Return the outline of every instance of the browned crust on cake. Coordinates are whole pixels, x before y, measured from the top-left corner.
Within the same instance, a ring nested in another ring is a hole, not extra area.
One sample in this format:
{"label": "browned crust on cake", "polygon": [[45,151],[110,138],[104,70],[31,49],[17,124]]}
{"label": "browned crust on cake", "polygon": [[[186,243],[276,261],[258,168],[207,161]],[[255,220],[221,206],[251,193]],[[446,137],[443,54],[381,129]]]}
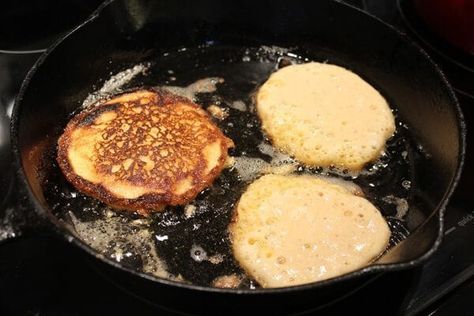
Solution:
{"label": "browned crust on cake", "polygon": [[[80,191],[114,207],[134,211],[145,214],[163,209],[167,205],[182,205],[195,198],[197,194],[210,185],[223,169],[227,156],[227,150],[233,146],[233,142],[222,133],[205,111],[189,100],[161,90],[136,90],[102,101],[73,117],[58,140],[58,149],[57,160],[65,178]],[[107,112],[117,116],[104,125],[102,137],[94,146],[94,168],[97,173],[97,181],[90,181],[78,175],[75,171],[69,155],[73,155],[72,143],[77,138],[74,133],[87,135],[89,131],[94,132],[99,127],[101,115]],[[115,181],[151,191],[134,198],[124,198],[116,195],[103,184],[103,179],[107,179],[109,185]],[[204,154],[204,148],[209,144],[219,144],[220,154],[214,167],[208,171],[208,162]],[[178,183],[189,180],[190,188],[184,192],[179,192]],[[127,158],[134,161],[127,164]]]}

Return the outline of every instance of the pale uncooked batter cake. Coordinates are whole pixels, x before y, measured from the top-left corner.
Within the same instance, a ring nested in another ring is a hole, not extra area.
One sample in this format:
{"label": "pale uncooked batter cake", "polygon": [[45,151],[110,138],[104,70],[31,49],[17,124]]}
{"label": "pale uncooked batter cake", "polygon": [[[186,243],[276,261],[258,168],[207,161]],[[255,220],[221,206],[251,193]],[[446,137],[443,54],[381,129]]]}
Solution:
{"label": "pale uncooked batter cake", "polygon": [[283,176],[279,175],[265,175],[251,184],[241,198],[236,208],[234,218],[229,228],[234,255],[244,270],[265,288],[291,286],[328,279],[366,266],[386,249],[390,235],[389,227],[379,211],[366,199],[356,195],[346,187],[314,176],[304,175]]}
{"label": "pale uncooked batter cake", "polygon": [[256,106],[264,130],[277,148],[293,156],[306,165],[326,167],[333,165],[354,171],[362,169],[366,163],[376,160],[383,152],[387,140],[395,132],[395,122],[394,117],[386,101],[379,92],[353,72],[335,65],[312,62],[304,64],[287,66],[272,74],[259,90],[256,97]]}

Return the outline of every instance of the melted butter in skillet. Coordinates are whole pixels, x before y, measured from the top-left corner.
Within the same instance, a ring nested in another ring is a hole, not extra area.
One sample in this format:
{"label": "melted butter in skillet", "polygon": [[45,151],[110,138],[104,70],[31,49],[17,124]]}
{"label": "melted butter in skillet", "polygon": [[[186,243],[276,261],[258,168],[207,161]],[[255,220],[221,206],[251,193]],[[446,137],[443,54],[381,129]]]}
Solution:
{"label": "melted butter in skillet", "polygon": [[[230,156],[240,159],[263,162],[263,168],[279,160],[274,157],[280,154],[274,151],[262,133],[260,122],[254,108],[253,95],[276,68],[280,58],[286,54],[286,50],[221,46],[203,46],[185,50],[169,51],[157,54],[156,59],[149,62],[146,71],[137,75],[120,87],[121,92],[138,87],[170,86],[187,87],[204,78],[222,78],[225,82],[215,82],[216,91],[210,92],[195,92],[194,101],[205,109],[214,104],[226,110],[229,115],[223,120],[215,120],[215,124],[230,138],[234,140],[236,147],[230,151]],[[197,196],[193,203],[192,212],[185,212],[185,206],[167,207],[163,212],[150,215],[146,229],[150,232],[149,243],[155,246],[156,254],[166,267],[166,272],[171,276],[180,276],[186,282],[206,286],[220,285],[218,277],[236,275],[243,278],[237,287],[251,289],[259,286],[247,276],[234,259],[227,229],[232,217],[232,211],[240,197],[254,177],[244,178],[234,166],[224,170],[211,187]],[[378,207],[392,227],[391,246],[406,237],[407,231],[403,221],[391,219],[396,213],[396,205],[384,202],[382,198],[389,195],[406,199],[410,203],[409,197],[411,190],[403,187],[401,183],[406,180],[412,180],[409,171],[412,166],[412,144],[405,129],[397,127],[397,134],[387,143],[386,154],[376,164],[367,166],[367,170],[356,176],[331,169],[309,168],[287,162],[294,173],[323,175],[352,181],[360,187],[367,199]],[[55,147],[51,145],[51,159],[47,158],[46,166],[45,197],[57,216],[74,227],[68,212],[73,213],[77,220],[85,223],[104,222],[108,208],[103,204],[76,191],[64,178],[54,161]],[[120,224],[134,229],[120,229],[122,242],[131,237],[143,228],[129,225],[139,218],[134,214],[124,213],[119,216]],[[148,271],[141,260],[130,260],[137,256],[121,259],[120,264],[144,272]],[[204,260],[198,263],[191,255],[191,250],[197,245],[206,252],[207,258],[219,258],[219,260]],[[117,260],[116,256],[112,256],[114,247],[112,239],[110,244],[98,251],[112,260]],[[89,244],[91,236],[85,236],[85,230],[77,235]],[[293,63],[304,59],[288,57]],[[131,243],[126,243],[122,248],[125,253]],[[311,56],[316,60],[322,60],[317,56]]]}
{"label": "melted butter in skillet", "polygon": [[162,88],[174,94],[190,99],[191,101],[195,101],[197,93],[211,93],[216,92],[218,83],[223,83],[225,79],[217,77],[210,77],[206,78],[200,79],[184,87],[176,86],[162,86]]}
{"label": "melted butter in skillet", "polygon": [[142,266],[142,271],[156,276],[176,280],[183,280],[178,276],[172,275],[167,272],[166,264],[158,255],[154,246],[152,233],[149,230],[147,221],[143,219],[128,221],[122,217],[118,216],[111,210],[105,212],[104,218],[91,221],[81,221],[71,212],[70,215],[75,231],[81,238],[85,242],[90,246],[105,255],[118,262],[123,262],[127,267],[130,263],[139,262]]}

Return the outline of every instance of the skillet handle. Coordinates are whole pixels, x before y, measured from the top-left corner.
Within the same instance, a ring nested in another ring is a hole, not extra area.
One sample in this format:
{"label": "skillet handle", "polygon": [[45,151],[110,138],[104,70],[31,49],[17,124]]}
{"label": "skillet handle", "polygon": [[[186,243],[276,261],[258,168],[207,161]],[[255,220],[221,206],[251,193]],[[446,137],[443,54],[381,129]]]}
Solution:
{"label": "skillet handle", "polygon": [[13,239],[22,235],[22,225],[16,223],[19,222],[14,218],[16,217],[15,213],[15,209],[11,207],[7,207],[7,208],[0,210],[0,244],[1,244],[9,240]]}
{"label": "skillet handle", "polygon": [[19,238],[25,234],[33,231],[40,226],[40,222],[32,210],[30,203],[26,195],[15,184],[14,179],[9,187],[9,191],[3,201],[0,201],[0,245],[6,242]]}

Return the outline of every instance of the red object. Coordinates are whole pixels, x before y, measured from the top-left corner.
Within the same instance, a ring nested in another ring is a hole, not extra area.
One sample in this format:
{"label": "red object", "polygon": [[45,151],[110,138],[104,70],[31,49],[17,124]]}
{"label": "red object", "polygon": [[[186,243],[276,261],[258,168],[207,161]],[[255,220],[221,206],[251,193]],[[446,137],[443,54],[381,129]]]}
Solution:
{"label": "red object", "polygon": [[433,31],[453,45],[474,56],[474,0],[413,0],[415,8],[424,21]]}

